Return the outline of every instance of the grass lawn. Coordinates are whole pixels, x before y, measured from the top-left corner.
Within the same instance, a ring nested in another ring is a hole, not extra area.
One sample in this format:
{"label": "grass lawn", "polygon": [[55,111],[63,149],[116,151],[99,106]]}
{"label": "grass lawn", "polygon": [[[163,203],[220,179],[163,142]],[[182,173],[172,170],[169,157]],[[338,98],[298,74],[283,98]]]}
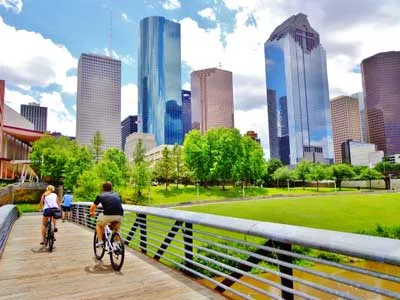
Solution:
{"label": "grass lawn", "polygon": [[24,213],[29,212],[37,212],[38,204],[33,204],[29,203],[27,204],[16,204],[16,205],[20,212]]}
{"label": "grass lawn", "polygon": [[358,232],[364,229],[373,229],[378,224],[385,226],[400,226],[400,194],[373,194],[351,195],[341,195],[337,195],[320,197],[316,196],[299,198],[258,200],[243,202],[238,202],[219,204],[213,204],[183,208],[181,210],[186,210],[228,216],[295,225],[348,232]]}
{"label": "grass lawn", "polygon": [[[170,185],[167,192],[164,185],[161,186],[151,187],[150,192],[150,205],[154,205],[169,204],[185,202],[208,200],[220,200],[228,198],[239,198],[243,196],[243,192],[241,188],[237,188],[229,186],[224,190],[216,186],[207,188],[199,187],[199,193],[197,194],[196,186],[180,186],[176,189],[176,185]],[[270,188],[250,187],[245,190],[245,197],[279,195],[291,195],[304,194],[317,193],[316,188],[306,188],[304,191],[303,188],[290,188],[290,191],[286,188]],[[320,188],[319,194],[320,193],[334,192],[334,188]],[[148,199],[148,190],[143,191],[144,198]],[[355,189],[343,188],[342,191],[358,191]]]}

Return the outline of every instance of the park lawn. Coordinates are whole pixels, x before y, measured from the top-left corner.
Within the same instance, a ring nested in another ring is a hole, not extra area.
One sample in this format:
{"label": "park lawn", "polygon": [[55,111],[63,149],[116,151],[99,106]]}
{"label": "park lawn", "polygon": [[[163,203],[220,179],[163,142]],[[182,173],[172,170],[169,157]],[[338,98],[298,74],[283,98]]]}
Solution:
{"label": "park lawn", "polygon": [[[199,187],[199,191],[197,196],[197,191],[195,186],[185,186],[180,185],[177,189],[176,185],[171,184],[168,188],[168,190],[165,189],[165,185],[151,187],[150,192],[150,205],[157,205],[209,200],[220,200],[232,198],[239,198],[243,197],[243,190],[240,188],[236,188],[228,185],[225,190],[221,190],[221,188],[217,186],[209,187],[210,188]],[[288,188],[271,188],[249,187],[245,191],[245,196],[248,197],[262,196],[281,195],[290,195],[305,194],[318,193],[316,188],[292,188],[288,192]],[[320,188],[319,193],[323,193],[334,192],[334,188]],[[144,190],[143,193],[144,198],[148,199],[148,191]],[[341,191],[357,191],[354,189],[344,189]],[[148,205],[145,200],[144,205]]]}
{"label": "park lawn", "polygon": [[258,200],[217,204],[213,204],[181,208],[183,210],[199,212],[227,216],[294,225],[355,233],[365,229],[375,229],[377,224],[384,226],[400,226],[400,194],[372,194],[352,195],[337,195],[318,197],[318,196],[295,198]]}
{"label": "park lawn", "polygon": [[38,211],[38,204],[27,203],[24,203],[20,204],[16,204],[17,207],[21,213],[36,212]]}

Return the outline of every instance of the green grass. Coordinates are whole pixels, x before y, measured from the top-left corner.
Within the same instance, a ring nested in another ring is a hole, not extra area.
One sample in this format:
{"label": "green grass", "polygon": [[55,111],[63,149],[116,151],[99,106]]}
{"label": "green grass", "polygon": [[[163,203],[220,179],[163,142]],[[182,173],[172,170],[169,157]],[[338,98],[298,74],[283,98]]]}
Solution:
{"label": "green grass", "polygon": [[284,199],[257,200],[251,201],[220,204],[213,204],[183,208],[185,210],[228,216],[271,222],[348,232],[358,232],[375,228],[377,224],[384,226],[399,226],[400,206],[400,194],[373,194],[351,195],[342,195],[338,195],[319,197],[318,196]]}
{"label": "green grass", "polygon": [[[195,186],[179,186],[179,188],[171,184],[168,188],[168,190],[165,189],[165,185],[153,187],[150,188],[150,205],[157,205],[209,200],[220,200],[232,198],[239,198],[243,196],[243,192],[241,188],[236,188],[229,185],[224,191],[219,187],[214,186],[209,188],[199,187],[199,191],[197,196],[197,191]],[[245,197],[280,195],[294,195],[303,194],[318,193],[316,188],[306,188],[304,191],[303,188],[290,188],[290,191],[286,188],[270,188],[250,187],[245,190]],[[319,193],[323,193],[334,192],[334,188],[320,188]],[[143,190],[143,196],[145,200],[143,204],[148,204],[148,190]],[[355,189],[344,189],[341,191],[358,191]]]}
{"label": "green grass", "polygon": [[37,212],[38,204],[30,204],[24,203],[26,204],[16,204],[17,207],[21,213],[33,212]]}

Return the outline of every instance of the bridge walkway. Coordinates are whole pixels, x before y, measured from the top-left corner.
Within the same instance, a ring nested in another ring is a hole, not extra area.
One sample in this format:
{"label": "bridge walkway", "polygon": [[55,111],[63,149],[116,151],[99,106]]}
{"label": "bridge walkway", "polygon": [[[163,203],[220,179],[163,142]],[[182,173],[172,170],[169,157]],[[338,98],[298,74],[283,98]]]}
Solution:
{"label": "bridge walkway", "polygon": [[167,267],[138,252],[126,250],[125,263],[120,273],[114,272],[110,265],[109,257],[105,256],[102,263],[94,259],[92,246],[93,232],[72,223],[58,221],[59,231],[56,236],[55,248],[52,253],[48,252],[39,245],[40,239],[40,215],[24,215],[18,219],[14,225],[3,254],[0,260],[0,300],[9,299],[120,299],[189,299],[193,300],[208,299],[224,299],[223,297],[206,288],[177,271]]}

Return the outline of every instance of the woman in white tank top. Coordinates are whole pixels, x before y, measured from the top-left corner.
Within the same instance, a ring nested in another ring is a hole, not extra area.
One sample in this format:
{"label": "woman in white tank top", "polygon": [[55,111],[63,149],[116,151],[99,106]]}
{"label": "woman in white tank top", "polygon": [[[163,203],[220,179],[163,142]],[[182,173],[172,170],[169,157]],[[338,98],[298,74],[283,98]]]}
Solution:
{"label": "woman in white tank top", "polygon": [[[55,189],[53,185],[48,185],[46,189],[41,198],[41,200],[39,204],[38,210],[41,211],[41,207],[43,206],[43,215],[41,228],[42,238],[41,245],[44,245],[45,237],[46,227],[48,220],[51,216],[53,216],[53,210],[56,209],[60,209],[60,202],[57,195],[54,193]],[[56,225],[56,218],[53,217],[54,230],[54,232],[58,232]]]}

